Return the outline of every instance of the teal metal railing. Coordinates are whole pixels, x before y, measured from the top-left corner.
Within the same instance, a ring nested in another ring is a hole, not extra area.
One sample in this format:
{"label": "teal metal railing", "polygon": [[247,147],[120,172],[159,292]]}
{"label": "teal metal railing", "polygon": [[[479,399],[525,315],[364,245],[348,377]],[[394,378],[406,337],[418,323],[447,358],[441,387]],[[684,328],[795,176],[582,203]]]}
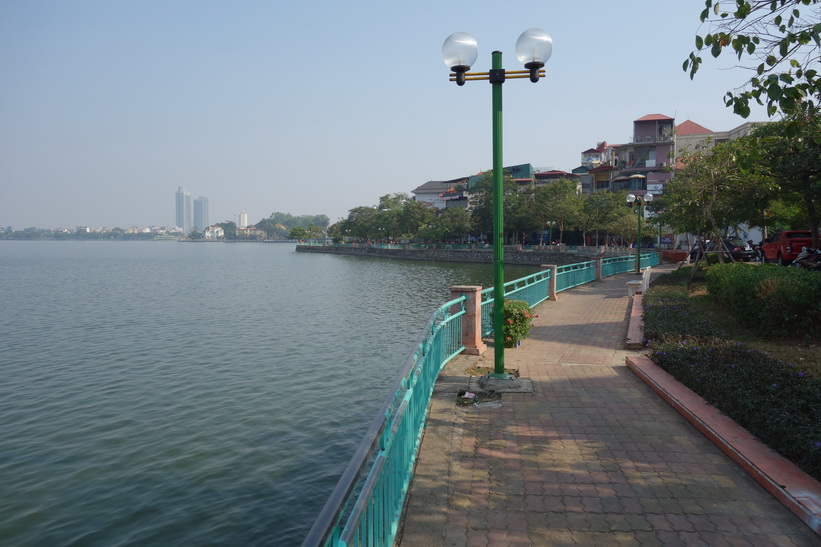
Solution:
{"label": "teal metal railing", "polygon": [[[549,269],[505,284],[505,298],[527,301],[531,308],[548,298],[548,285],[550,277]],[[596,277],[597,260],[584,262],[557,267],[556,273],[556,293],[560,292],[579,285],[594,281]],[[635,270],[635,256],[623,256],[602,259],[602,278]],[[482,337],[487,336],[493,333],[492,307],[493,303],[493,287],[481,290]],[[641,267],[656,266],[659,262],[659,254],[654,252],[641,254]]]}
{"label": "teal metal railing", "polygon": [[597,261],[589,261],[557,267],[556,293],[596,280]]}
{"label": "teal metal railing", "polygon": [[[466,297],[462,296],[446,303],[434,312],[424,328],[398,379],[303,543],[303,547],[379,546],[393,544],[413,470],[436,378],[444,365],[463,350],[462,327]],[[549,297],[550,269],[505,284],[505,297],[527,301],[531,308]],[[596,276],[596,260],[557,268],[556,292],[594,280]],[[631,272],[635,267],[635,256],[608,258],[602,260],[602,276]],[[493,302],[492,288],[481,290],[482,337],[492,333],[491,306]],[[644,253],[640,260],[641,268],[659,264],[659,253]]]}
{"label": "teal metal railing", "polygon": [[332,547],[362,545],[392,545],[396,534],[427,414],[429,404],[437,376],[446,363],[464,349],[462,341],[462,318],[465,312],[464,304],[466,297],[462,296],[443,305],[429,319],[390,394],[314,524],[302,545]]}
{"label": "teal metal railing", "polygon": [[[549,295],[550,270],[544,270],[536,273],[504,284],[504,297],[527,302],[531,308],[547,299]],[[493,292],[493,287],[481,290],[482,337],[487,336],[493,332],[492,304],[494,299]]]}

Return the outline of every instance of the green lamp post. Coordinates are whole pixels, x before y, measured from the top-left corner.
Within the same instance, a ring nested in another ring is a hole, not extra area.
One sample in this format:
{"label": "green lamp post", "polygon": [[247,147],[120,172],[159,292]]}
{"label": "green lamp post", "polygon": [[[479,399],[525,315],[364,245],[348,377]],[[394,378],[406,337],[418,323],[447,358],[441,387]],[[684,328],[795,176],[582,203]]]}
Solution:
{"label": "green lamp post", "polygon": [[449,36],[443,44],[442,53],[445,64],[451,69],[450,80],[462,87],[468,80],[488,80],[492,86],[493,209],[494,290],[493,309],[494,352],[494,377],[504,378],[504,257],[503,236],[504,230],[503,207],[502,110],[502,85],[506,79],[528,78],[535,83],[544,75],[543,67],[552,54],[552,38],[543,30],[533,28],[522,33],[516,42],[516,56],[527,70],[507,71],[502,67],[502,51],[493,51],[490,72],[468,72],[478,57],[478,47],[475,37],[463,32],[457,32]]}
{"label": "green lamp post", "polygon": [[632,207],[635,202],[637,213],[637,233],[636,256],[636,260],[635,273],[640,275],[641,271],[640,265],[641,245],[641,219],[643,215],[643,208],[645,204],[651,202],[653,199],[653,194],[648,192],[643,196],[637,196],[631,193],[627,195],[626,200]]}

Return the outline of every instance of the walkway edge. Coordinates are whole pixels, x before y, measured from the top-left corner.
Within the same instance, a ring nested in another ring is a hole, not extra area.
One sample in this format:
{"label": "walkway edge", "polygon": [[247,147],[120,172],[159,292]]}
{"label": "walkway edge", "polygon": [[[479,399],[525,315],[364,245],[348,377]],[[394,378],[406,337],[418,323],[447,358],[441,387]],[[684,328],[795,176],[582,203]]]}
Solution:
{"label": "walkway edge", "polygon": [[817,534],[821,537],[821,484],[801,470],[790,461],[773,451],[745,429],[723,414],[705,400],[680,383],[675,378],[652,362],[647,356],[626,356],[626,365],[642,380],[749,474],[770,493],[803,521]]}

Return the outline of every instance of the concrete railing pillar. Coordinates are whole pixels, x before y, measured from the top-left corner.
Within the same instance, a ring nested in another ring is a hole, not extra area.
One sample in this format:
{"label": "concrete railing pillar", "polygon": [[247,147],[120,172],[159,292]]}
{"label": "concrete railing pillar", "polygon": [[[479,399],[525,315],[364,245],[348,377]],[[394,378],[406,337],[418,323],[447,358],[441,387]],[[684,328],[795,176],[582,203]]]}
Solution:
{"label": "concrete railing pillar", "polygon": [[482,355],[487,349],[487,345],[482,341],[481,310],[481,286],[454,286],[450,288],[451,298],[449,299],[454,300],[465,294],[466,299],[464,303],[465,314],[462,319],[462,342],[465,347],[464,353],[468,355]]}
{"label": "concrete railing pillar", "polygon": [[602,281],[603,279],[603,260],[602,256],[599,256],[596,260],[596,280],[598,281]]}
{"label": "concrete railing pillar", "polygon": [[541,270],[550,270],[550,274],[548,286],[548,299],[554,301],[558,300],[557,299],[556,283],[557,279],[557,265],[541,265]]}

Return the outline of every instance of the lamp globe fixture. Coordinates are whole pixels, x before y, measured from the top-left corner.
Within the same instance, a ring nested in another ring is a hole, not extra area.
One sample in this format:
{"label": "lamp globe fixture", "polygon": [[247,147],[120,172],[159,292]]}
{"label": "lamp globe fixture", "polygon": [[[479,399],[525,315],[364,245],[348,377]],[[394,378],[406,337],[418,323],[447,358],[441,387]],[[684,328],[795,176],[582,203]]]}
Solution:
{"label": "lamp globe fixture", "polygon": [[552,55],[552,37],[544,30],[537,28],[532,28],[522,33],[518,39],[515,47],[517,59],[530,71],[530,80],[535,83],[539,78],[539,69],[541,69]]}
{"label": "lamp globe fixture", "polygon": [[476,61],[478,54],[478,47],[476,39],[470,34],[463,32],[455,32],[448,37],[444,42],[442,48],[442,55],[445,63],[456,75],[458,85],[461,86],[465,84],[465,74]]}

